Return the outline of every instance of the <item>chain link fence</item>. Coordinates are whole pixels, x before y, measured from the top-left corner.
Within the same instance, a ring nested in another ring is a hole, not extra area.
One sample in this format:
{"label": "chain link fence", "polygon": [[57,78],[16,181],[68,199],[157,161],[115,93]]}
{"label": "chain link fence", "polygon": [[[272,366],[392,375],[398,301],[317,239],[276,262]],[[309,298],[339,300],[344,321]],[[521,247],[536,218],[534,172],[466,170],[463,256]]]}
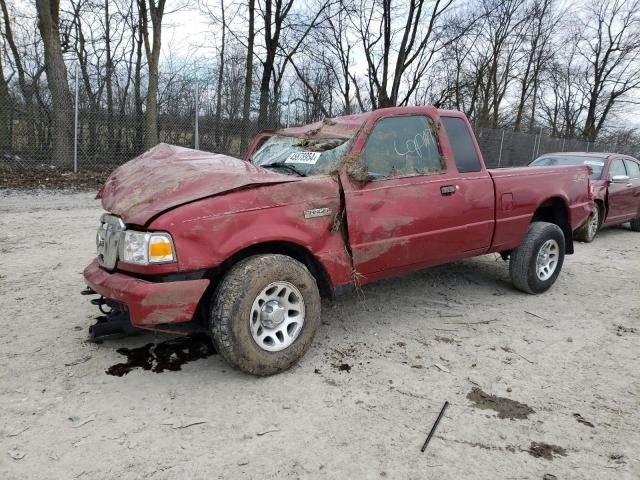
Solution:
{"label": "chain link fence", "polygon": [[[74,115],[66,126],[70,141],[64,158],[53,158],[53,122],[50,99],[45,90],[29,100],[17,91],[12,91],[0,107],[0,165],[28,169],[39,167],[55,168],[60,171],[109,171],[143,152],[145,124],[143,108],[144,100],[140,95],[113,95],[109,103],[105,96],[85,88],[82,78],[71,78],[72,94],[75,98]],[[227,95],[221,107],[221,116],[216,115],[219,105],[214,86],[185,77],[171,88],[159,92],[158,137],[161,142],[243,157],[243,148],[260,129],[259,124],[251,123],[248,129],[244,128],[240,95]],[[587,142],[582,140],[557,138],[545,135],[543,130],[534,134],[476,127],[475,132],[487,166],[492,168],[526,165],[542,154],[561,151],[614,152],[640,156],[639,146]],[[283,118],[288,121],[287,112],[283,112]]]}
{"label": "chain link fence", "polygon": [[637,157],[640,153],[640,149],[636,146],[606,143],[590,142],[579,139],[569,139],[547,136],[542,130],[536,134],[532,134],[505,130],[482,128],[476,128],[475,133],[486,164],[490,168],[496,168],[526,165],[541,155],[554,152],[603,152],[628,154]]}

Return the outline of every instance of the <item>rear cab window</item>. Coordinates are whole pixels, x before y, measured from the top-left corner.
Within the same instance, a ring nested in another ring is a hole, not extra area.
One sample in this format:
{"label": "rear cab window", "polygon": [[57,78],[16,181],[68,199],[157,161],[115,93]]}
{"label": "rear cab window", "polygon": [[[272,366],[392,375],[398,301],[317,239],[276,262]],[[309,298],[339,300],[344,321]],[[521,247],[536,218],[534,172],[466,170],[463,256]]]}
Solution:
{"label": "rear cab window", "polygon": [[453,152],[456,167],[459,173],[478,172],[482,170],[482,166],[471,135],[466,123],[460,118],[442,116],[441,120]]}

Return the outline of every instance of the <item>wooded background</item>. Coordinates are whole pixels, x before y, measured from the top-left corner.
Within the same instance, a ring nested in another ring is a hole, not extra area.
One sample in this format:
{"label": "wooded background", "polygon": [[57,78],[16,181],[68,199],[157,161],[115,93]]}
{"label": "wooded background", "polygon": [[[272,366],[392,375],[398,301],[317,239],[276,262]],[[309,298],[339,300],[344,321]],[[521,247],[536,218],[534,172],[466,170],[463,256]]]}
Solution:
{"label": "wooded background", "polygon": [[[0,0],[0,162],[45,163],[65,170],[73,166],[76,89],[78,96],[78,163],[83,166],[111,168],[161,141],[215,151],[241,155],[257,130],[297,124],[389,106],[427,104],[464,111],[477,131],[483,151],[491,165],[525,164],[541,152],[560,150],[614,150],[640,154],[640,0],[593,0],[569,2],[557,0],[125,0]],[[208,35],[188,45],[162,43],[168,29],[176,33],[205,22]]]}

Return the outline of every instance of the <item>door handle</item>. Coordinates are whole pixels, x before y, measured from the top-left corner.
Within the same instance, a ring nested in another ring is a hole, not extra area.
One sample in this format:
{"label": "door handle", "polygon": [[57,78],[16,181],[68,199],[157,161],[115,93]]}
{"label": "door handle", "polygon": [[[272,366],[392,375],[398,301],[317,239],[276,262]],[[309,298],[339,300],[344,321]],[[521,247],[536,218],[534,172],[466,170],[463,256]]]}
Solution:
{"label": "door handle", "polygon": [[449,185],[445,185],[447,186],[443,186],[440,188],[442,196],[447,196],[452,195],[456,192],[457,188],[457,186]]}

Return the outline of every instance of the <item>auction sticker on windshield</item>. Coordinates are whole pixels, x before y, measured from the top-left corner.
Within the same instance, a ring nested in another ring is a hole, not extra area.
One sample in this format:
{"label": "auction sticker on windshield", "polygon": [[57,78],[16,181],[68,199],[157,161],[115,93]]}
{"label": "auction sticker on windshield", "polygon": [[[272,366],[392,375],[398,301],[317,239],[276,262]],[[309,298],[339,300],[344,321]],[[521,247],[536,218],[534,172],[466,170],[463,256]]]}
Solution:
{"label": "auction sticker on windshield", "polygon": [[317,161],[321,154],[320,152],[295,152],[290,155],[284,163],[297,163],[314,165]]}

